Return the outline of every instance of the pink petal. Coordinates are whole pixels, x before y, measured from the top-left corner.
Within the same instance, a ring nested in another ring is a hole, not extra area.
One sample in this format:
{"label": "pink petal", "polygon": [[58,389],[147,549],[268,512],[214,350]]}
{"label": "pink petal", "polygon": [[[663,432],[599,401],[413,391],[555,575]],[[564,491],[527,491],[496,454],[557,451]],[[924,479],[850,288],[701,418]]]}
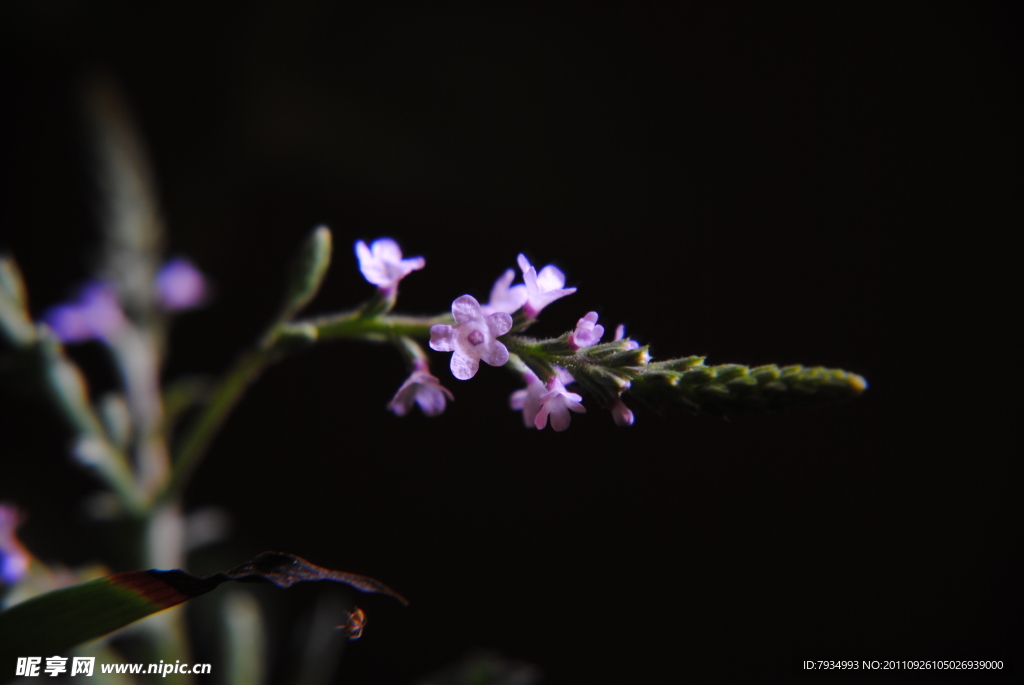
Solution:
{"label": "pink petal", "polygon": [[431,327],[431,338],[429,343],[430,347],[436,351],[445,352],[455,351],[456,347],[455,341],[456,335],[455,327],[450,325],[439,324]]}
{"label": "pink petal", "polygon": [[525,277],[526,271],[533,269],[528,260],[523,254],[519,254],[517,258],[517,262]]}
{"label": "pink petal", "polygon": [[419,389],[415,396],[415,400],[423,412],[428,416],[437,416],[444,412],[446,405],[446,396],[447,390],[439,386],[423,385]]}
{"label": "pink petal", "polygon": [[492,341],[491,344],[487,345],[481,357],[488,364],[494,366],[501,366],[507,363],[509,358],[509,354],[507,348],[501,343],[497,341]]}
{"label": "pink petal", "polygon": [[634,420],[634,415],[619,398],[612,403],[610,408],[616,424],[620,426],[629,426],[633,424]]}
{"label": "pink petal", "polygon": [[512,318],[508,313],[500,312],[496,312],[484,318],[489,331],[493,337],[503,335],[511,329],[512,325]]}
{"label": "pink petal", "polygon": [[407,274],[412,271],[421,269],[425,267],[425,258],[419,256],[417,257],[409,258],[401,260],[404,272]]}
{"label": "pink petal", "polygon": [[482,312],[478,301],[469,294],[458,297],[452,304],[452,314],[457,324],[461,324],[473,321],[482,318]]}
{"label": "pink petal", "polygon": [[384,262],[397,263],[402,261],[402,252],[397,242],[389,238],[382,238],[373,242],[371,247],[374,258]]}
{"label": "pink petal", "polygon": [[464,355],[457,348],[452,357],[450,365],[453,375],[460,380],[468,380],[475,376],[479,368],[479,360],[475,358]]}
{"label": "pink petal", "polygon": [[571,417],[563,404],[555,409],[551,410],[550,420],[552,428],[556,431],[559,432],[566,430],[569,426],[571,421]]}
{"label": "pink petal", "polygon": [[539,289],[543,292],[560,289],[565,285],[565,276],[558,268],[552,265],[546,265],[539,273],[537,277],[537,282]]}
{"label": "pink petal", "polygon": [[411,408],[416,392],[416,388],[414,384],[407,380],[400,388],[387,406],[392,412],[399,416],[404,416]]}
{"label": "pink petal", "polygon": [[549,406],[546,404],[541,405],[534,419],[534,425],[536,429],[541,430],[545,428],[550,410]]}
{"label": "pink petal", "polygon": [[512,393],[510,397],[510,408],[514,410],[523,410],[529,392],[525,389],[520,389]]}

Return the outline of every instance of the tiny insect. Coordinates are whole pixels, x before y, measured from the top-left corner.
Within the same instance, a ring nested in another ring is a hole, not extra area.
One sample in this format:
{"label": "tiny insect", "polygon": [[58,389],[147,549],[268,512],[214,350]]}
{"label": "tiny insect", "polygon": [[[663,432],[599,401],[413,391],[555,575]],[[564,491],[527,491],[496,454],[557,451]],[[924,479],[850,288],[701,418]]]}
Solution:
{"label": "tiny insect", "polygon": [[349,640],[356,640],[360,638],[366,625],[367,617],[365,612],[360,607],[355,607],[354,611],[347,613],[347,618],[345,623],[336,627],[335,629],[344,632]]}

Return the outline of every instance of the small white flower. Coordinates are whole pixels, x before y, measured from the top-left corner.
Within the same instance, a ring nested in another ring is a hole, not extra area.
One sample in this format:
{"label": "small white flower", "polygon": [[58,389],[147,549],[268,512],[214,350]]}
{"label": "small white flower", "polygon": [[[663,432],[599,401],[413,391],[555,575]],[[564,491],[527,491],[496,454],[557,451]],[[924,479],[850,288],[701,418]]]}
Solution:
{"label": "small white flower", "polygon": [[495,338],[508,332],[512,326],[512,319],[508,313],[496,312],[485,316],[478,301],[470,295],[463,295],[452,303],[452,315],[456,322],[455,326],[438,324],[431,328],[430,347],[437,351],[450,351],[454,353],[451,360],[451,369],[454,376],[461,380],[468,380],[478,372],[480,359],[493,366],[502,366],[509,360],[508,349]]}
{"label": "small white flower", "polygon": [[453,401],[454,397],[450,391],[441,385],[439,379],[431,375],[423,362],[417,366],[396,393],[394,397],[388,405],[389,409],[399,416],[403,416],[410,411],[414,403],[418,405],[426,416],[437,416],[444,412],[447,401]]}
{"label": "small white flower", "polygon": [[511,286],[515,276],[514,270],[508,269],[496,280],[490,294],[490,301],[481,307],[485,314],[500,312],[511,314],[520,309],[527,300],[526,286],[522,284]]}
{"label": "small white flower", "polygon": [[558,432],[566,430],[570,424],[571,417],[569,412],[586,413],[585,409],[581,404],[582,398],[579,394],[568,392],[565,388],[563,380],[568,374],[562,375],[561,373],[548,380],[546,387],[548,392],[539,399],[540,408],[534,420],[535,427],[539,430],[544,428],[547,423],[549,415],[552,428]]}
{"label": "small white flower", "polygon": [[401,249],[395,241],[389,238],[382,238],[374,241],[369,248],[364,241],[358,241],[355,246],[356,252],[360,265],[360,269],[367,281],[376,286],[390,296],[396,292],[399,281],[414,270],[422,269],[425,265],[424,257],[415,257],[403,259]]}
{"label": "small white flower", "polygon": [[565,280],[564,274],[556,267],[552,265],[547,265],[538,273],[525,256],[520,254],[517,260],[519,265],[522,270],[527,294],[527,299],[523,307],[527,316],[532,319],[547,305],[560,298],[575,292],[577,288],[564,288]]}
{"label": "small white flower", "polygon": [[513,392],[510,398],[510,406],[513,410],[522,411],[524,425],[528,428],[534,428],[536,416],[540,410],[540,400],[547,392],[545,386],[533,372],[527,370],[523,374],[523,378],[526,384],[525,388]]}

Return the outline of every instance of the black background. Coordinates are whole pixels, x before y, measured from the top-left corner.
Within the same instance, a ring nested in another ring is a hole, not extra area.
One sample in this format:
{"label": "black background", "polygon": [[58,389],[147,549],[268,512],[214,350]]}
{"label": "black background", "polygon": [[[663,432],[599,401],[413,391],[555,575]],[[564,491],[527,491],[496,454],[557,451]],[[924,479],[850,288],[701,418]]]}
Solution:
{"label": "black background", "polygon": [[[1011,53],[1020,40],[1020,12],[1008,5],[813,8],[782,3],[741,9],[537,9],[341,11],[321,2],[255,3],[243,11],[53,2],[5,4],[0,30],[0,247],[12,251],[25,271],[36,316],[88,276],[98,231],[76,88],[96,68],[115,76],[132,103],[159,177],[171,253],[188,253],[217,284],[213,305],[178,321],[167,376],[218,372],[257,335],[278,303],[287,255],[317,223],[332,227],[336,242],[335,263],[311,313],[341,310],[368,296],[350,246],[388,235],[428,264],[402,283],[399,311],[435,313],[466,291],[484,300],[494,279],[524,250],[536,265],[557,263],[579,292],[546,308],[535,333],[560,334],[590,309],[610,328],[620,321],[659,358],[706,353],[710,363],[799,363],[843,367],[866,376],[872,387],[855,402],[817,411],[725,421],[637,410],[636,425],[621,430],[594,404],[564,433],[527,431],[506,403],[515,377],[487,366],[469,383],[450,378],[445,355],[431,353],[435,372],[457,397],[442,418],[395,418],[384,407],[406,372],[390,348],[327,344],[269,371],[232,416],[189,491],[188,505],[224,504],[237,522],[221,568],[268,548],[292,552],[320,564],[378,577],[412,599],[410,608],[360,597],[371,618],[366,636],[345,653],[340,682],[405,683],[483,646],[539,665],[553,682],[638,682],[747,668],[763,674],[794,673],[803,659],[1013,659],[1020,655],[1018,458],[1019,396],[1019,258],[1011,248],[1011,228],[1020,225],[1020,73]],[[38,405],[4,394],[1,495],[29,511],[24,540],[44,560],[80,563],[103,556],[76,502],[94,485],[65,459],[64,436]],[[88,345],[75,350],[101,387],[111,379],[100,351]],[[300,591],[282,615],[313,599]],[[284,645],[287,617],[273,624]]]}

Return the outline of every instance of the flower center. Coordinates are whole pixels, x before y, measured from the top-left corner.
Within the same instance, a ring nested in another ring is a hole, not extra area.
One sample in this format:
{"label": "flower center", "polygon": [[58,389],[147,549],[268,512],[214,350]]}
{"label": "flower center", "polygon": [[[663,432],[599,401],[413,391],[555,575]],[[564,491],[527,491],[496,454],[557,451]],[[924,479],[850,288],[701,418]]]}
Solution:
{"label": "flower center", "polygon": [[478,329],[470,332],[467,337],[467,341],[474,346],[478,346],[483,343],[485,338],[483,333]]}

